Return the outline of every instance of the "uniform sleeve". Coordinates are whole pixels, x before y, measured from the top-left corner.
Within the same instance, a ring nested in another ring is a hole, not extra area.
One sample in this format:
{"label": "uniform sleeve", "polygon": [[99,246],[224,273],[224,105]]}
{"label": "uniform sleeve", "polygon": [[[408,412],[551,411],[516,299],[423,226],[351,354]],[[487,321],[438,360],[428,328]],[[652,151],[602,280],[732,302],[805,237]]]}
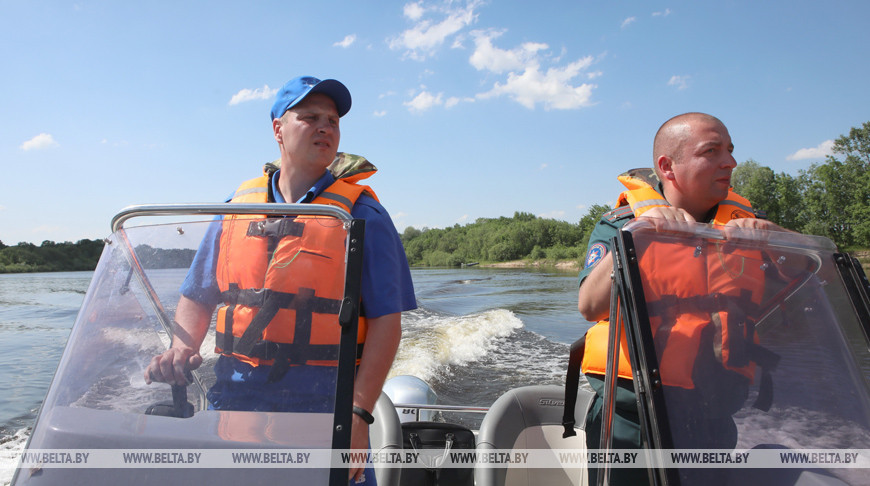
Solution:
{"label": "uniform sleeve", "polygon": [[411,310],[417,307],[410,272],[405,253],[398,234],[388,213],[377,201],[366,196],[362,196],[355,205],[352,212],[353,217],[365,219],[366,223],[364,246],[362,286],[362,313],[369,318],[374,318],[389,314]]}
{"label": "uniform sleeve", "polygon": [[626,224],[633,217],[630,212],[616,210],[605,213],[593,229],[588,244],[583,266],[579,274],[579,283],[581,286],[585,279],[598,263],[608,253],[612,250],[611,245],[611,239],[616,236],[620,228]]}
{"label": "uniform sleeve", "polygon": [[219,215],[209,226],[202,240],[181,288],[181,294],[194,301],[207,306],[217,305],[221,300],[220,291],[216,278],[216,271],[222,225]]}

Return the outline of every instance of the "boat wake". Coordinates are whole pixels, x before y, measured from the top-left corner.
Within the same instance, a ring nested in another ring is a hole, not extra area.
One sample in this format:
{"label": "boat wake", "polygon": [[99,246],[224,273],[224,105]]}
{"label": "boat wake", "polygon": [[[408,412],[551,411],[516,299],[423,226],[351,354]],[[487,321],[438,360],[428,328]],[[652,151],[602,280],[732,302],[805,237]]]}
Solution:
{"label": "boat wake", "polygon": [[490,310],[485,312],[462,316],[439,315],[424,309],[407,312],[403,317],[403,335],[397,356],[390,373],[390,377],[400,375],[412,375],[427,381],[440,380],[450,375],[453,369],[472,363],[484,357],[496,347],[499,342],[523,326],[522,321],[511,312],[503,309]]}

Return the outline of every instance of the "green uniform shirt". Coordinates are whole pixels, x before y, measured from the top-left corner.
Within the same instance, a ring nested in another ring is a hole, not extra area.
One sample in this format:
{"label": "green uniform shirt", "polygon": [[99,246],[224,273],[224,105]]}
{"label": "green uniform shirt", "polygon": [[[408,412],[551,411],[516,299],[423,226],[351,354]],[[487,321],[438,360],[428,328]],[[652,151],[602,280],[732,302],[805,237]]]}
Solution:
{"label": "green uniform shirt", "polygon": [[612,210],[604,214],[592,231],[588,244],[584,267],[580,272],[579,277],[580,285],[595,266],[607,253],[611,251],[611,239],[617,235],[619,230],[628,222],[635,218],[630,206],[626,205]]}

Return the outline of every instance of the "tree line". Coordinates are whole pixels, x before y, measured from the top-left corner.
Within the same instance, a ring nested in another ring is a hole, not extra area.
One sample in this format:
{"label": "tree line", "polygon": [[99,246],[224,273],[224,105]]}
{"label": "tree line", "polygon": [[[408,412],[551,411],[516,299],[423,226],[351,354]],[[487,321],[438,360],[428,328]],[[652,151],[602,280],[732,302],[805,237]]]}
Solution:
{"label": "tree line", "polygon": [[793,176],[782,172],[778,173],[751,160],[739,165],[733,173],[732,184],[737,192],[750,200],[755,207],[766,211],[769,219],[784,227],[804,233],[829,237],[842,250],[870,247],[870,122],[865,122],[862,127],[852,128],[849,134],[841,136],[834,141],[832,150],[835,154],[827,157],[825,163],[815,164]]}
{"label": "tree line", "polygon": [[[14,246],[7,246],[0,240],[0,273],[56,272],[63,271],[91,271],[95,269],[104,247],[104,241],[83,239],[75,243],[68,242],[58,243],[46,240],[39,246],[29,243],[20,243]],[[142,267],[150,269],[185,268],[190,266],[195,253],[194,249],[154,248],[145,244],[137,246],[134,250]]]}
{"label": "tree line", "polygon": [[67,271],[89,271],[94,269],[102,252],[104,244],[103,240],[96,240],[82,239],[75,243],[69,242],[56,243],[52,241],[44,240],[40,246],[23,242],[13,246],[7,246],[0,240],[0,273],[50,272]]}
{"label": "tree line", "polygon": [[[786,228],[804,233],[829,237],[843,251],[870,248],[870,121],[833,141],[833,154],[822,163],[814,164],[795,175],[779,173],[750,159],[738,165],[731,179],[735,191],[749,199],[755,208],[765,211],[770,220]],[[401,236],[409,262],[413,265],[434,266],[453,266],[473,262],[501,262],[522,259],[545,260],[582,260],[591,231],[609,207],[595,203],[577,223],[537,217],[529,213],[515,212],[513,217],[481,218],[470,224],[439,229],[406,227]],[[0,240],[0,273],[94,270],[102,249],[103,241],[83,239],[75,243],[44,241],[39,247],[29,242],[7,247]],[[191,251],[174,255],[160,255],[174,265],[191,258]]]}
{"label": "tree line", "polygon": [[[498,262],[527,258],[556,260],[577,259],[583,256],[588,235],[598,218],[588,215],[578,224],[537,217],[528,213],[516,212],[513,217],[483,218],[464,226],[457,225],[442,229],[418,229],[411,227],[406,228],[401,237],[409,263],[413,265],[436,266],[457,266],[461,264],[481,261]],[[598,217],[610,208],[597,205],[592,209],[600,211]]]}
{"label": "tree line", "polygon": [[[750,200],[755,208],[766,212],[768,219],[786,228],[803,233],[828,237],[843,251],[870,248],[870,121],[833,141],[833,154],[822,163],[815,164],[793,176],[783,172],[777,173],[751,159],[738,165],[733,172],[732,181],[735,191]],[[517,211],[512,218],[481,218],[470,224],[440,229],[418,229],[408,226],[401,236],[409,262],[413,265],[434,266],[453,266],[476,261],[499,262],[521,259],[548,260],[582,259],[592,230],[602,215],[611,208],[602,204],[594,204],[577,224],[540,217]]]}

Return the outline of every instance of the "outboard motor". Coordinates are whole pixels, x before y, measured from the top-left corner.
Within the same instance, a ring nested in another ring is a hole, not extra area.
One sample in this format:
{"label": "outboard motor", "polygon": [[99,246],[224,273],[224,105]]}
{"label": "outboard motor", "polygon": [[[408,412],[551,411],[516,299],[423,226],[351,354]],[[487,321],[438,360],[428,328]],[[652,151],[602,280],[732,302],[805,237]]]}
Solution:
{"label": "outboard motor", "polygon": [[[383,391],[387,394],[393,403],[398,404],[409,404],[432,405],[436,404],[437,400],[437,395],[425,381],[417,377],[409,375],[400,375],[387,380],[383,387]],[[396,407],[401,423],[417,421],[431,421],[434,413],[432,410],[421,410],[417,408],[412,408]]]}

